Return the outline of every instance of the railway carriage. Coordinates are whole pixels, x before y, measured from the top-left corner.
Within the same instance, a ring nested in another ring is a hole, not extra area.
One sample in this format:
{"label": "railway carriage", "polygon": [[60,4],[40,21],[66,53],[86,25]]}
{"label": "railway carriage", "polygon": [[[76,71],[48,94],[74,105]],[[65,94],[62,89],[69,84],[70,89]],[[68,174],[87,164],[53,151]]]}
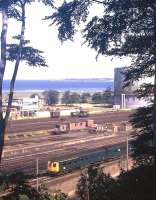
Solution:
{"label": "railway carriage", "polygon": [[117,145],[106,147],[103,149],[93,152],[89,153],[79,157],[74,157],[66,160],[52,161],[48,161],[48,172],[55,174],[62,173],[85,167],[91,165],[95,163],[101,162],[105,160],[111,159],[117,157],[118,157],[126,153],[126,145],[124,144],[119,144]]}

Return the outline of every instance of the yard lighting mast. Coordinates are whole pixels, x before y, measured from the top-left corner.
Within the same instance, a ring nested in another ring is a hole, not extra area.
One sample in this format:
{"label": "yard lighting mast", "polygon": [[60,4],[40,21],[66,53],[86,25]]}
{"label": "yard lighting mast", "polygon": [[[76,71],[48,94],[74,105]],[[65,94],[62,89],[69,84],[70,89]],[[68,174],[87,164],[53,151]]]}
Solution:
{"label": "yard lighting mast", "polygon": [[129,147],[128,135],[128,131],[126,131],[126,169],[128,172],[129,168],[129,150],[128,145]]}

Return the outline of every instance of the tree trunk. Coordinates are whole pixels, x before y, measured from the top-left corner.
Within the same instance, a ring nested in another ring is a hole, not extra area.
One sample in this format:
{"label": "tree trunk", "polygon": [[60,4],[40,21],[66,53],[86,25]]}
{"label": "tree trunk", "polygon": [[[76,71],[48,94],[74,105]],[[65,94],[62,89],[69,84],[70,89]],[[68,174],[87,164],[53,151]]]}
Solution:
{"label": "tree trunk", "polygon": [[[4,40],[2,48],[2,53],[0,54],[4,57],[3,60],[4,60],[2,64],[1,63],[0,74],[0,112],[0,161],[1,163],[3,149],[4,145],[4,141],[5,131],[8,121],[11,109],[13,97],[14,89],[15,82],[19,66],[20,63],[23,46],[24,41],[25,23],[25,3],[23,3],[22,5],[21,3],[22,15],[22,22],[20,38],[19,46],[18,50],[18,54],[16,59],[15,66],[13,74],[10,85],[9,97],[8,101],[8,105],[7,105],[5,117],[3,119],[2,106],[2,90],[3,78],[5,69],[6,61],[6,35],[7,25],[5,25],[7,14],[4,18],[4,31],[2,31],[2,35],[5,35],[2,37],[1,35],[1,39],[2,41]],[[4,37],[5,39],[5,40],[3,39]],[[6,13],[5,11],[4,14]]]}
{"label": "tree trunk", "polygon": [[19,45],[18,52],[17,56],[14,70],[10,85],[9,98],[6,112],[5,119],[5,123],[9,122],[8,121],[11,109],[12,102],[13,98],[14,88],[15,83],[18,70],[21,58],[22,52],[24,41],[25,25],[25,3],[21,5],[22,13],[22,24],[21,29],[20,40]]}
{"label": "tree trunk", "polygon": [[155,75],[154,80],[154,103],[153,118],[153,140],[154,148],[155,162],[156,160],[156,64],[155,66],[155,73],[154,77]]}
{"label": "tree trunk", "polygon": [[5,121],[2,117],[0,120],[0,162],[1,162],[3,150],[4,144],[4,143],[5,129],[6,125]]}
{"label": "tree trunk", "polygon": [[155,162],[156,164],[156,4],[154,1],[154,9],[153,7],[154,15],[154,24],[153,22],[154,26],[154,50],[153,48],[154,54],[154,59],[155,63],[154,65],[155,69],[154,78],[154,103],[153,118],[153,138],[154,150]]}
{"label": "tree trunk", "polygon": [[4,74],[6,65],[6,39],[7,35],[8,23],[7,8],[5,7],[3,7],[2,10],[2,23],[1,40],[1,53],[0,70],[0,163],[1,161],[2,153],[4,145],[4,141],[5,127],[6,127],[4,118],[3,117],[2,97],[2,90]]}

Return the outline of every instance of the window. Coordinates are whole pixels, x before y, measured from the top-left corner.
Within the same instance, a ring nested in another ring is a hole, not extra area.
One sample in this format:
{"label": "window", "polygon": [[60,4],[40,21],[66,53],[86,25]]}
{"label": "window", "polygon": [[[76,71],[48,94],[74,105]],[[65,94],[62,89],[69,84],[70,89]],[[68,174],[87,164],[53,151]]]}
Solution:
{"label": "window", "polygon": [[51,167],[52,161],[49,161],[48,165],[49,163],[49,167],[50,165]]}
{"label": "window", "polygon": [[53,167],[56,167],[56,163],[53,163]]}

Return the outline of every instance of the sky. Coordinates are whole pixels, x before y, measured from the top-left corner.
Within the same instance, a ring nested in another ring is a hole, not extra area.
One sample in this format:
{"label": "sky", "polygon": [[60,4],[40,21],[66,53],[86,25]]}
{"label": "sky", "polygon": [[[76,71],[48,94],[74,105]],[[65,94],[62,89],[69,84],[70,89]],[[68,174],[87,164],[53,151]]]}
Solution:
{"label": "sky", "polygon": [[[130,63],[130,59],[127,58],[123,59],[111,58],[104,56],[99,56],[98,61],[96,58],[97,53],[86,45],[82,45],[83,40],[79,32],[75,37],[74,42],[70,41],[64,42],[62,45],[57,36],[58,32],[56,26],[49,26],[49,22],[41,20],[47,13],[50,14],[50,10],[43,6],[34,4],[26,10],[26,39],[30,39],[32,46],[41,50],[44,51],[44,56],[47,61],[48,67],[30,67],[21,62],[18,74],[16,79],[25,80],[41,80],[65,79],[82,78],[114,78],[114,67],[124,67]],[[14,23],[16,22],[10,19],[9,24],[8,35],[14,35],[20,32],[20,24]],[[10,79],[13,71],[13,63],[8,63],[7,68],[5,74],[5,79]],[[92,10],[92,13],[100,12],[100,8],[97,7],[96,9]],[[11,37],[7,37],[8,41],[11,41]]]}

